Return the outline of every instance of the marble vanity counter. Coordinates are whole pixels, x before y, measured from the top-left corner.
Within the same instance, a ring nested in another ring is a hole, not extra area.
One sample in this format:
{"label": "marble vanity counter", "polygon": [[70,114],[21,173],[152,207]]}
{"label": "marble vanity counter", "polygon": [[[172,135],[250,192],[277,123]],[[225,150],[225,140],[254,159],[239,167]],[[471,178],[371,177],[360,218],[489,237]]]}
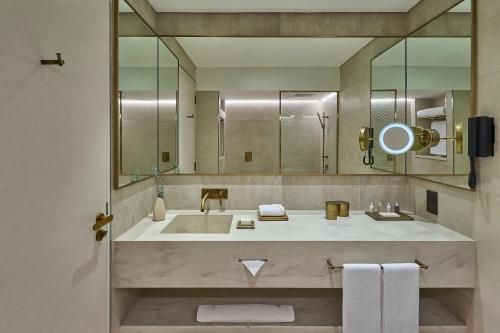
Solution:
{"label": "marble vanity counter", "polygon": [[[392,222],[379,222],[373,220],[362,212],[352,212],[351,216],[334,221],[325,220],[323,211],[288,211],[290,220],[286,222],[256,222],[256,230],[236,229],[237,221],[243,217],[256,217],[255,211],[228,211],[221,213],[213,211],[209,214],[233,215],[230,232],[215,234],[171,234],[161,233],[177,214],[193,215],[201,213],[196,211],[169,211],[166,221],[154,222],[148,217],[129,230],[113,242],[113,267],[114,285],[118,288],[342,288],[341,270],[331,270],[326,263],[329,258],[336,264],[363,262],[369,263],[412,262],[418,258],[430,267],[421,273],[421,286],[427,288],[474,288],[475,246],[474,240],[417,216],[414,221]],[[240,261],[246,259],[265,259],[266,263],[256,277],[251,276]]]}
{"label": "marble vanity counter", "polygon": [[[214,242],[233,241],[383,241],[405,241],[409,242],[418,241],[454,241],[473,242],[473,240],[458,233],[434,223],[429,222],[420,216],[413,215],[416,221],[375,221],[361,211],[354,211],[347,217],[332,221],[326,219],[323,211],[288,211],[289,221],[271,221],[259,222],[255,211],[227,211],[223,212],[211,211],[207,214],[214,215],[233,215],[233,219],[229,233],[210,234],[166,234],[161,232],[178,214],[187,215],[204,215],[198,211],[183,210],[181,211],[169,211],[165,221],[157,222],[152,221],[151,216],[144,219],[119,237],[115,242],[132,241],[210,241]],[[237,221],[245,217],[256,220],[256,228],[252,230],[236,229]]]}

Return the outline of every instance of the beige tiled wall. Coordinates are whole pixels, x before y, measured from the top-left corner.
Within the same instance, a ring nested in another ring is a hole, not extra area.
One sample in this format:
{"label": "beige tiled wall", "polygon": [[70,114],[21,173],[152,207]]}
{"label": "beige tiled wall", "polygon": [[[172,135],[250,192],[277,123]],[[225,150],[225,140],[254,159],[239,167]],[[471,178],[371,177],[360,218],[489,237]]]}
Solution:
{"label": "beige tiled wall", "polygon": [[112,239],[115,239],[137,223],[150,213],[152,212],[153,207],[156,196],[156,187],[154,178],[151,178],[144,181],[113,191],[112,196],[112,213],[114,216],[111,229]]}
{"label": "beige tiled wall", "polygon": [[[184,176],[163,176],[162,181],[165,185],[167,209],[198,209],[200,204],[201,188],[219,187],[228,188],[230,198],[224,203],[226,209],[256,209],[259,204],[272,203],[283,203],[287,209],[324,209],[325,200],[348,200],[351,204],[351,209],[365,209],[371,201],[393,202],[398,201],[403,209],[408,208],[407,193],[407,184],[405,176],[362,176],[358,175],[348,176],[221,176]],[[218,202],[211,202],[212,209],[218,209]]]}

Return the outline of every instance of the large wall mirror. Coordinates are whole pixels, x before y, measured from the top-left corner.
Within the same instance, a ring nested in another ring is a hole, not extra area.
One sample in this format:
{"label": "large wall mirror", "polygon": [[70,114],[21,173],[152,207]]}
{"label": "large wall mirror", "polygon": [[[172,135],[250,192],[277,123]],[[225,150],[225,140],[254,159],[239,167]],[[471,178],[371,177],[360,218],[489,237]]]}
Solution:
{"label": "large wall mirror", "polygon": [[473,22],[471,1],[466,0],[431,21],[398,43],[388,48],[372,60],[371,105],[370,115],[373,132],[373,168],[390,172],[403,173],[460,186],[466,186],[469,163],[467,152],[467,118],[475,113],[471,96],[474,92],[473,68],[472,28]]}
{"label": "large wall mirror", "polygon": [[[475,90],[473,76],[472,4],[466,0],[435,18],[408,36],[367,38],[199,37],[177,37],[159,38],[125,0],[118,0],[116,48],[115,167],[115,184],[117,188],[149,177],[156,171],[163,174],[309,175],[358,174],[407,174],[456,185],[465,185],[468,171],[467,144],[467,118],[475,112],[472,106]],[[183,65],[167,46],[173,43]],[[359,137],[357,133],[361,126],[366,126]]]}
{"label": "large wall mirror", "polygon": [[115,153],[114,166],[115,184],[117,188],[136,182],[151,176],[157,168],[161,173],[176,168],[177,150],[177,101],[178,79],[178,63],[177,59],[135,11],[128,5],[126,1],[120,0],[118,4],[116,47],[115,88],[116,98],[114,122],[115,126],[114,149]]}

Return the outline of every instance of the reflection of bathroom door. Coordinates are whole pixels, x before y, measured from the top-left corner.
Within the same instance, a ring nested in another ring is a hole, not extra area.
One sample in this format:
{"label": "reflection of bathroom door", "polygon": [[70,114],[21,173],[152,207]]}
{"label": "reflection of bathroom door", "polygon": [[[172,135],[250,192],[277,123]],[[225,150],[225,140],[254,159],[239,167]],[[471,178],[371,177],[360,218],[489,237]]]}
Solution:
{"label": "reflection of bathroom door", "polygon": [[[63,0],[44,1],[2,0],[0,14],[0,106],[0,188],[1,231],[0,237],[0,331],[7,333],[50,332],[105,333],[109,327],[109,257],[110,233],[100,242],[96,242],[96,233],[91,229],[99,212],[105,213],[110,191],[110,49],[109,2],[100,0],[73,1]],[[62,52],[64,66],[39,64],[41,59],[56,59],[56,52]]]}
{"label": "reflection of bathroom door", "polygon": [[195,113],[195,81],[180,67],[179,74],[179,173],[195,173],[194,165],[195,161],[195,127],[196,121],[194,117]]}

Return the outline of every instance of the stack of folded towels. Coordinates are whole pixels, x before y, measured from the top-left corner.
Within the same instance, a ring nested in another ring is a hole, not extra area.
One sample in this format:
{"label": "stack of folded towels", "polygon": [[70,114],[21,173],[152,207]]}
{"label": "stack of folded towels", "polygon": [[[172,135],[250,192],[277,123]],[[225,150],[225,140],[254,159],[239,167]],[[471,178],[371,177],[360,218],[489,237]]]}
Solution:
{"label": "stack of folded towels", "polygon": [[277,217],[284,216],[285,214],[285,209],[283,205],[279,204],[268,204],[266,205],[259,205],[259,212],[260,216],[267,217]]}

